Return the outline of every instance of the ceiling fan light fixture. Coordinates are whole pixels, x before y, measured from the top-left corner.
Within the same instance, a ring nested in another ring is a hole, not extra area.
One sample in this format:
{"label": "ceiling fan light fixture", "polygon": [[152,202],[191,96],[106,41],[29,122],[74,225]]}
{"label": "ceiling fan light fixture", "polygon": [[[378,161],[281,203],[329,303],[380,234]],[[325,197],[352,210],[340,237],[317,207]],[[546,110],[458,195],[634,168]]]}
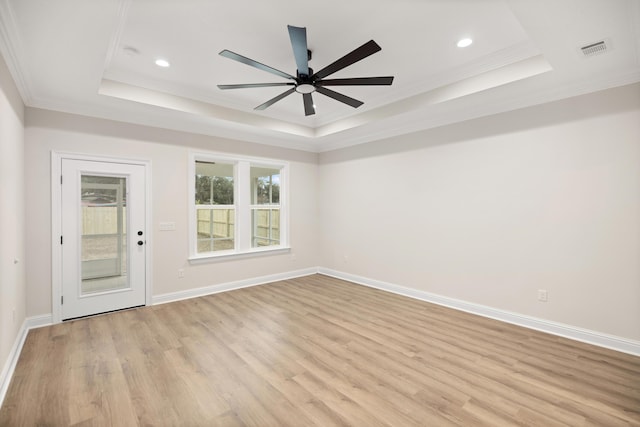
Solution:
{"label": "ceiling fan light fixture", "polygon": [[457,46],[461,48],[467,47],[471,45],[473,42],[474,41],[470,38],[462,38],[457,42]]}
{"label": "ceiling fan light fixture", "polygon": [[311,84],[304,83],[296,86],[295,91],[302,94],[309,94],[315,92],[316,90],[315,86]]}

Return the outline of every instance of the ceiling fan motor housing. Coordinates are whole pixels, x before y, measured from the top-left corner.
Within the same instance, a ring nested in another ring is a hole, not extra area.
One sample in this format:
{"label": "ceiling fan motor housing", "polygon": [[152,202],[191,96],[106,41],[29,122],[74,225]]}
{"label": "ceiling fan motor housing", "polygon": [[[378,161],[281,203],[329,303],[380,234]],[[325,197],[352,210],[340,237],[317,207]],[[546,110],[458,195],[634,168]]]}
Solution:
{"label": "ceiling fan motor housing", "polygon": [[313,68],[308,68],[310,74],[301,74],[298,70],[297,73],[295,91],[302,94],[309,94],[315,92],[316,88],[315,87],[315,82],[311,78],[313,75]]}

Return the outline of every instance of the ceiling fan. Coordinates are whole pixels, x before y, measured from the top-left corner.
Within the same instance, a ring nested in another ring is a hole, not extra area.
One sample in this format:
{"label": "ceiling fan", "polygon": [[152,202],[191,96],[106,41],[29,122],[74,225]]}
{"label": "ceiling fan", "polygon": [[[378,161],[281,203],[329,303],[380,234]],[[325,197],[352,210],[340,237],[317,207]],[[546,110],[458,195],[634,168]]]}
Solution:
{"label": "ceiling fan", "polygon": [[289,82],[218,85],[219,88],[224,90],[229,89],[254,88],[278,86],[293,86],[288,90],[256,107],[255,110],[263,110],[295,92],[302,94],[305,113],[305,117],[316,113],[311,93],[317,92],[341,102],[356,108],[361,106],[363,102],[327,88],[326,86],[357,86],[380,85],[392,85],[394,76],[324,79],[328,76],[353,64],[381,50],[381,48],[375,41],[371,40],[317,72],[310,68],[308,63],[311,58],[311,52],[307,46],[306,28],[288,25],[288,29],[297,68],[296,77],[228,50],[224,50],[218,53],[222,56],[245,64],[290,80]]}

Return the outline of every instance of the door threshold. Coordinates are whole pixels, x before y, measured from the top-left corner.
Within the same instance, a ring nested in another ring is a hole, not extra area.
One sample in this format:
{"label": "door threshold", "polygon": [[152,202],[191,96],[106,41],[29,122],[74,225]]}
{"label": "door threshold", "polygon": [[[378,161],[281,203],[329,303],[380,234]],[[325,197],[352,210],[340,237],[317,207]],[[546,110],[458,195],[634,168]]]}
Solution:
{"label": "door threshold", "polygon": [[133,306],[115,310],[108,311],[97,313],[81,316],[65,319],[62,320],[62,322],[65,322],[89,318],[100,316],[113,313],[131,310],[147,306],[143,304],[144,305]]}

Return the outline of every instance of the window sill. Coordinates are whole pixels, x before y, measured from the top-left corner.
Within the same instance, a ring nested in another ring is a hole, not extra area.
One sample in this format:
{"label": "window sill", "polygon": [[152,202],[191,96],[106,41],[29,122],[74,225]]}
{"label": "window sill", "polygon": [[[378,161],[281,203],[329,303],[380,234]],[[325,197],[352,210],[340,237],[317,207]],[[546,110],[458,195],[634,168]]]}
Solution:
{"label": "window sill", "polygon": [[283,247],[282,245],[275,248],[265,248],[255,249],[245,252],[228,252],[217,254],[211,254],[190,256],[188,260],[190,264],[198,264],[218,262],[232,260],[274,255],[288,253],[292,250],[289,246]]}

